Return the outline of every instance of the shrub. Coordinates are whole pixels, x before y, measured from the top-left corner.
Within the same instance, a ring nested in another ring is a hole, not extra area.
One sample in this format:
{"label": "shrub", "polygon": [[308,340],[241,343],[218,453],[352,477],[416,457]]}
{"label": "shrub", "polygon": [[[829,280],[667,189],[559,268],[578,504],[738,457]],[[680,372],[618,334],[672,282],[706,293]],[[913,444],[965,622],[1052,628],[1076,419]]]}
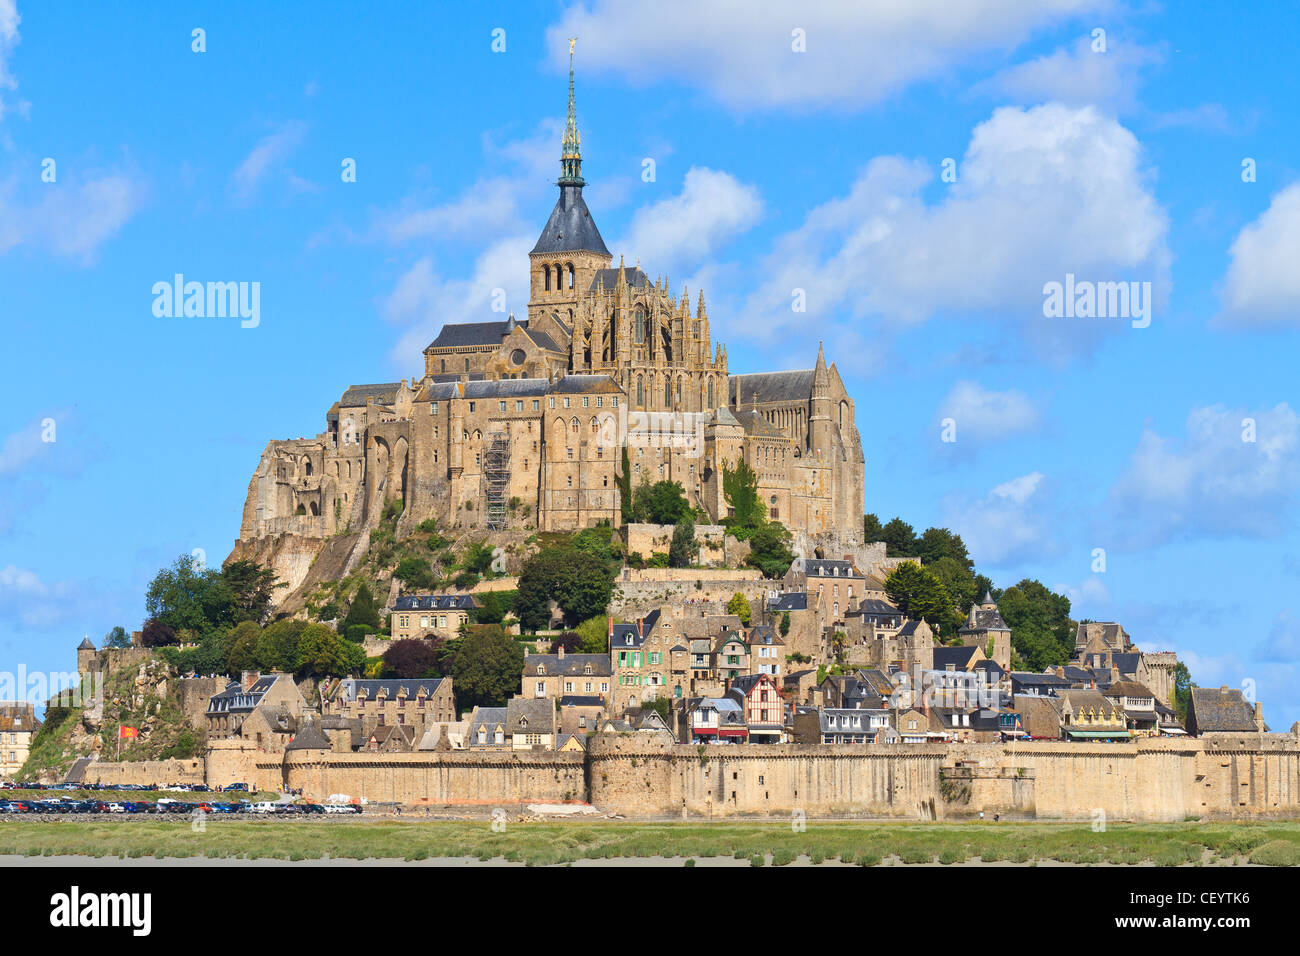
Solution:
{"label": "shrub", "polygon": [[1285,840],[1274,840],[1260,846],[1251,853],[1249,859],[1252,864],[1270,866],[1295,866],[1300,865],[1300,844]]}

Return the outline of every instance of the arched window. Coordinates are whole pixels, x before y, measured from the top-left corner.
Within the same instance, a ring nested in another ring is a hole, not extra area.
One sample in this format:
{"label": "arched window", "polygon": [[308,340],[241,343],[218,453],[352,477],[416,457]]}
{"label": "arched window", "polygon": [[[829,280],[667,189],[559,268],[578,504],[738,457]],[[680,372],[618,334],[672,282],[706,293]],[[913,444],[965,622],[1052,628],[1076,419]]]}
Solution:
{"label": "arched window", "polygon": [[634,314],[634,342],[641,343],[645,342],[646,333],[645,314],[641,307],[638,306]]}
{"label": "arched window", "polygon": [[665,379],[664,398],[665,407],[668,408],[672,406],[672,381]]}
{"label": "arched window", "polygon": [[714,381],[710,378],[707,384],[707,409],[714,409]]}
{"label": "arched window", "polygon": [[636,383],[636,403],[638,407],[644,407],[644,381],[642,376],[638,375]]}
{"label": "arched window", "polygon": [[568,289],[573,289],[575,285],[575,271],[572,263],[566,264],[568,276]]}

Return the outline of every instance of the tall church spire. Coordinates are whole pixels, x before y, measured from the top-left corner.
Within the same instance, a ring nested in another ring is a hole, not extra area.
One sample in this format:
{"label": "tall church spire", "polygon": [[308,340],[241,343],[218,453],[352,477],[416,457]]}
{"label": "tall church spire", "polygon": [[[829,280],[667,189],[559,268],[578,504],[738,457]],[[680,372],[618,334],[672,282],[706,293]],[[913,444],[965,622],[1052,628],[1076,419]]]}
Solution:
{"label": "tall church spire", "polygon": [[562,186],[571,185],[580,187],[585,185],[581,172],[580,135],[577,128],[574,89],[574,74],[573,61],[576,38],[569,38],[570,52],[570,60],[567,121],[563,140],[561,164],[562,174],[557,183]]}

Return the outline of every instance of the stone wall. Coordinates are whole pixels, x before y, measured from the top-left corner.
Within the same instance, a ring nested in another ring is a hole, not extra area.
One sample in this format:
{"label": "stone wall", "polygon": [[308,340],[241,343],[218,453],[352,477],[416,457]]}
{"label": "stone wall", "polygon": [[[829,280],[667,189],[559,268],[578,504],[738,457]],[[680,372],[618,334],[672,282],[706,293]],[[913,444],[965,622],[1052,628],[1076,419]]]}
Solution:
{"label": "stone wall", "polygon": [[1046,742],[1003,744],[852,746],[788,745],[698,746],[653,742],[638,735],[618,734],[589,737],[587,754],[522,751],[376,754],[291,751],[284,755],[264,753],[240,741],[214,741],[205,761],[185,760],[89,764],[85,780],[136,783],[204,782],[216,788],[240,781],[262,791],[291,787],[318,801],[342,794],[348,799],[430,806],[494,806],[588,800],[603,811],[629,817],[789,816],[799,810],[809,818],[830,816],[910,820],[956,820],[997,813],[1008,819],[1177,822],[1189,817],[1211,819],[1300,818],[1300,745],[1291,734],[1208,735],[1198,739],[1148,739],[1129,744],[1077,744]]}
{"label": "stone wall", "polygon": [[616,579],[609,612],[613,615],[628,618],[645,614],[654,608],[670,604],[682,604],[687,615],[694,616],[700,611],[696,606],[719,601],[723,606],[736,593],[743,593],[754,608],[762,607],[768,592],[779,589],[780,582],[764,579],[757,569],[647,569],[640,570],[625,569]]}
{"label": "stone wall", "polygon": [[309,798],[324,800],[335,794],[368,801],[437,806],[495,806],[534,802],[555,803],[585,800],[584,757],[581,753],[509,752],[400,753],[379,755],[293,751],[283,761],[284,784],[303,791]]}
{"label": "stone wall", "polygon": [[88,783],[117,784],[156,784],[161,785],[171,783],[198,784],[206,782],[205,763],[202,758],[147,761],[127,761],[121,762],[93,761],[85,766],[82,781]]}

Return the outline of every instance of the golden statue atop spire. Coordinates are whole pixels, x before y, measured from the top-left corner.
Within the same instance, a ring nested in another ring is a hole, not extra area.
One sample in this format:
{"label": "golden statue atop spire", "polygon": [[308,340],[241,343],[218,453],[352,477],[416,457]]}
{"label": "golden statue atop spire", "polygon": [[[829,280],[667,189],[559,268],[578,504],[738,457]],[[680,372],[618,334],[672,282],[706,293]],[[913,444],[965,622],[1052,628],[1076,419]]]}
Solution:
{"label": "golden statue atop spire", "polygon": [[568,41],[569,43],[571,57],[573,55],[577,37],[571,37]]}

